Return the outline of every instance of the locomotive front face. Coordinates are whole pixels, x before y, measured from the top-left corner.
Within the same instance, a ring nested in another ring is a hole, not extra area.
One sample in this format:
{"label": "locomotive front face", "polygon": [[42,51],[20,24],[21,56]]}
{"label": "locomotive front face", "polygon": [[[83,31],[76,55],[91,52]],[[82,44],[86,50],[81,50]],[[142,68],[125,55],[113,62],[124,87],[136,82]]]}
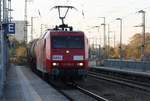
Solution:
{"label": "locomotive front face", "polygon": [[52,52],[51,60],[53,61],[52,66],[54,67],[65,68],[63,69],[67,68],[71,68],[75,67],[77,68],[84,67],[85,50],[84,45],[84,36],[70,36],[66,35],[68,36],[53,36],[51,37],[52,43],[51,41],[52,46],[51,47],[52,51],[51,54]]}
{"label": "locomotive front face", "polygon": [[83,76],[87,74],[87,60],[85,60],[85,46],[84,35],[77,34],[73,34],[67,33],[69,34],[52,35],[51,38],[51,58],[52,74],[55,75],[63,75]]}

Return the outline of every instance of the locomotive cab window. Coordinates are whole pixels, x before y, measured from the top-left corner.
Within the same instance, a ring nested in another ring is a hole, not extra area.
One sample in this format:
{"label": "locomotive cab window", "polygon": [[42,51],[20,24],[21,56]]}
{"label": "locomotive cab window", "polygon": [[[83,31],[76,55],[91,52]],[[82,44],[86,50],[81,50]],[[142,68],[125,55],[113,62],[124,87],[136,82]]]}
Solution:
{"label": "locomotive cab window", "polygon": [[52,48],[68,48],[83,49],[84,47],[84,37],[82,36],[52,36]]}

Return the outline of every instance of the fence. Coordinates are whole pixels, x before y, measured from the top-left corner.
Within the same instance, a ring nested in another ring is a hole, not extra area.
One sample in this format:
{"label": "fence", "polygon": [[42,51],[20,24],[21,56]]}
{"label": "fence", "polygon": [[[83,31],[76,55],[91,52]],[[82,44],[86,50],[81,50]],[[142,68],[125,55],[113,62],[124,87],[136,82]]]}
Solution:
{"label": "fence", "polygon": [[110,59],[106,59],[108,60],[104,60],[104,66],[116,68],[123,69],[131,69],[145,72],[146,71],[150,71],[150,61],[142,61],[128,60],[120,60]]}

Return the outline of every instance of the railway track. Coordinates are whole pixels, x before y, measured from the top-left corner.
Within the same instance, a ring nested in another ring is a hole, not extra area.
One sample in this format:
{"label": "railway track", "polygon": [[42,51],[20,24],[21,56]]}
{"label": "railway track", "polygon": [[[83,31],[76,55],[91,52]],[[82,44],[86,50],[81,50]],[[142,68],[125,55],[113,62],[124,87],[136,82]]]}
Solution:
{"label": "railway track", "polygon": [[82,92],[94,98],[99,101],[109,101],[109,100],[102,97],[98,95],[87,90],[77,85],[76,88],[80,90]]}
{"label": "railway track", "polygon": [[150,84],[149,83],[137,81],[130,79],[119,77],[114,76],[106,74],[91,72],[89,72],[88,76],[93,77],[97,79],[99,79],[106,80],[111,82],[116,83],[130,87],[138,89],[145,91],[150,92]]}
{"label": "railway track", "polygon": [[53,81],[49,80],[47,76],[44,76],[44,78],[41,72],[37,72],[36,74],[42,79],[54,88],[60,93],[68,99],[68,101],[109,101],[109,100],[98,95],[90,91],[79,86],[78,83],[77,83],[73,81],[68,83],[64,82],[59,82],[55,83],[57,82],[51,82]]}
{"label": "railway track", "polygon": [[[99,80],[99,78],[93,76],[89,76],[84,82],[72,82],[68,85],[63,87],[63,86],[60,87],[56,85],[51,84],[46,80],[48,79],[44,80],[49,83],[48,84],[52,85],[55,89],[68,99],[67,101],[110,101],[108,100],[115,101],[121,101],[121,99],[127,99],[124,101],[149,101],[149,94],[146,92],[145,91],[142,93],[134,91],[132,92],[133,89],[130,90],[130,89],[124,91],[124,89],[120,88],[117,86],[119,89],[113,90],[115,88],[110,86],[114,86],[109,82],[105,82],[106,80],[107,79]],[[121,83],[118,83],[121,85],[126,85],[124,86],[129,87],[125,84]],[[112,84],[117,84],[114,80],[113,82],[115,82]],[[133,96],[136,95],[140,95],[136,97]],[[97,74],[93,73],[94,74],[97,76],[99,73]],[[141,99],[142,100],[137,100],[137,99]],[[40,77],[42,78],[42,74]],[[103,76],[98,75],[101,77]],[[132,88],[134,87],[129,86]],[[88,73],[91,74],[93,74],[92,73]],[[106,97],[108,99],[105,99]],[[138,90],[141,91],[143,90]],[[107,81],[109,81],[108,79]],[[104,85],[103,83],[104,81]],[[134,88],[136,88],[135,86]],[[102,95],[103,97],[101,97]],[[104,96],[105,98],[103,98]]]}
{"label": "railway track", "polygon": [[56,84],[50,83],[58,92],[59,92],[63,95],[70,101],[109,101],[109,100],[98,95],[90,91],[79,86],[77,83],[73,82],[69,84],[65,84],[67,85],[63,88],[62,87],[60,88],[56,86],[54,85]]}

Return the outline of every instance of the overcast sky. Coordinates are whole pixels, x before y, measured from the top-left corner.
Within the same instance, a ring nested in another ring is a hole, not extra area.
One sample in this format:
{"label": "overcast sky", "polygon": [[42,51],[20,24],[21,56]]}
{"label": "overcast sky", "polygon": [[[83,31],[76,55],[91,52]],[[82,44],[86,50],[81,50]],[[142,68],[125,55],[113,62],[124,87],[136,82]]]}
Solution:
{"label": "overcast sky", "polygon": [[[49,10],[53,7],[57,5],[69,5],[73,6],[77,8],[77,10],[71,10],[68,14],[67,18],[65,21],[70,24],[68,25],[73,25],[76,29],[85,31],[86,32],[88,37],[95,37],[95,36],[103,38],[102,29],[101,23],[103,23],[103,19],[98,17],[106,17],[106,24],[110,23],[110,29],[111,31],[115,31],[116,35],[117,41],[119,41],[119,21],[115,20],[115,19],[119,17],[123,19],[123,43],[127,43],[132,35],[138,32],[141,32],[141,28],[136,28],[132,26],[139,25],[140,25],[142,21],[142,17],[141,14],[137,13],[136,12],[142,9],[146,11],[146,32],[150,31],[150,5],[150,0],[29,0],[28,5],[28,19],[30,24],[30,17],[32,16],[37,17],[39,18],[35,19],[35,23],[38,22],[45,24],[47,24],[51,26],[60,23],[60,19],[59,21],[58,16],[57,10]],[[24,18],[24,1],[26,0],[12,0],[12,9],[15,9],[12,13],[14,20],[23,20]],[[92,26],[100,26],[100,29],[95,28]],[[39,16],[39,14],[38,9],[40,12],[41,16]],[[36,30],[35,28],[35,32],[37,33]]]}

